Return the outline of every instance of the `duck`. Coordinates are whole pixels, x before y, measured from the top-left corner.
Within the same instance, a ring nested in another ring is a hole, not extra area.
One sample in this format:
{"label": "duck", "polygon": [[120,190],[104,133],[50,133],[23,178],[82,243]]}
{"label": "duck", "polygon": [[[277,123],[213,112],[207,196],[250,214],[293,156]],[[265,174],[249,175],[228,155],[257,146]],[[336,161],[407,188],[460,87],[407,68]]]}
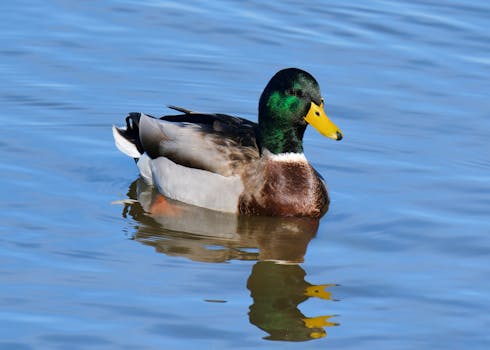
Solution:
{"label": "duck", "polygon": [[199,207],[240,215],[319,218],[327,212],[330,202],[325,181],[306,159],[303,149],[303,136],[309,124],[325,137],[335,140],[341,140],[343,135],[339,128],[330,120],[325,111],[319,84],[311,74],[298,68],[287,68],[279,71],[271,78],[260,96],[258,110],[258,123],[239,117],[218,113],[202,113],[175,106],[167,106],[180,113],[158,117],[139,112],[130,112],[125,119],[127,126],[121,127],[112,126],[112,131],[116,147],[123,153],[135,159],[140,175],[146,183],[155,187],[165,197]]}

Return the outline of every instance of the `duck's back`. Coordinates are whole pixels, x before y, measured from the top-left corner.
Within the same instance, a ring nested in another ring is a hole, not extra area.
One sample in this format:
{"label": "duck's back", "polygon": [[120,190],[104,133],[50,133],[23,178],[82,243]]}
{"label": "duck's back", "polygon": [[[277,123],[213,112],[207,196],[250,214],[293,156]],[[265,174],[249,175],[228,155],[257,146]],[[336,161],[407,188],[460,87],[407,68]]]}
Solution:
{"label": "duck's back", "polygon": [[180,165],[191,168],[205,170],[225,176],[235,175],[239,172],[241,166],[259,158],[259,151],[256,140],[256,134],[257,124],[245,119],[221,114],[204,114],[191,112],[186,114],[166,116],[157,119],[140,113],[138,120],[137,140],[141,145],[142,151],[153,159],[163,156]]}

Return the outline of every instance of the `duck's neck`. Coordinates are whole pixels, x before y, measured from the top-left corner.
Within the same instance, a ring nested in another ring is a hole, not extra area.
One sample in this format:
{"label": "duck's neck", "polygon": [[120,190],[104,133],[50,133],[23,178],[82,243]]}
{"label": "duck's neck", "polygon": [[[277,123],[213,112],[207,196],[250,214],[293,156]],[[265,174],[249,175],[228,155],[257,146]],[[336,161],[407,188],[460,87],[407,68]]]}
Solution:
{"label": "duck's neck", "polygon": [[259,125],[259,142],[262,149],[268,149],[272,154],[291,153],[302,153],[303,151],[302,139],[306,128],[306,124],[298,126],[288,125],[279,125],[263,121],[267,118],[261,118]]}

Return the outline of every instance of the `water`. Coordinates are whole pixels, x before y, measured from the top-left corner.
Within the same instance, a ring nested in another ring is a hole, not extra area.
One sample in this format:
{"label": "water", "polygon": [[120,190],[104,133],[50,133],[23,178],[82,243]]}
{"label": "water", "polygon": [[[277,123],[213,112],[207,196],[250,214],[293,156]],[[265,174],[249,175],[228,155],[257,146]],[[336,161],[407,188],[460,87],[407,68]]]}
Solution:
{"label": "water", "polygon": [[[414,349],[487,349],[490,343],[489,329],[490,188],[489,121],[490,7],[485,1],[421,1],[409,2],[366,1],[349,4],[327,1],[312,4],[215,1],[211,4],[155,1],[87,2],[49,1],[3,2],[0,41],[1,160],[0,349],[126,349],[251,348]],[[343,142],[333,142],[308,129],[304,140],[307,157],[327,180],[332,200],[330,212],[318,222],[258,219],[246,220],[175,205],[186,220],[164,219],[145,215],[144,210],[156,195],[136,182],[137,172],[133,162],[115,149],[110,131],[130,110],[162,115],[168,103],[202,111],[231,113],[255,120],[258,98],[267,81],[278,69],[294,65],[312,73],[322,85],[328,113],[345,134]]]}

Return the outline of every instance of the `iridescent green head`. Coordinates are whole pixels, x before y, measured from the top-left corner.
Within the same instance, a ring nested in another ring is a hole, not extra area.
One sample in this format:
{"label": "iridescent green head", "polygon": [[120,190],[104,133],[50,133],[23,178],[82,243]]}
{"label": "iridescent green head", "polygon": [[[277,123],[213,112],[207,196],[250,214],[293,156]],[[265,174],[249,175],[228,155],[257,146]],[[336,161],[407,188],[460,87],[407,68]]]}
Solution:
{"label": "iridescent green head", "polygon": [[287,152],[303,153],[302,139],[307,125],[311,123],[322,135],[338,140],[342,139],[342,133],[328,118],[323,109],[323,100],[321,96],[319,85],[312,75],[302,70],[295,68],[290,68],[279,71],[275,74],[264,89],[259,102],[259,138],[260,146],[275,154]]}

